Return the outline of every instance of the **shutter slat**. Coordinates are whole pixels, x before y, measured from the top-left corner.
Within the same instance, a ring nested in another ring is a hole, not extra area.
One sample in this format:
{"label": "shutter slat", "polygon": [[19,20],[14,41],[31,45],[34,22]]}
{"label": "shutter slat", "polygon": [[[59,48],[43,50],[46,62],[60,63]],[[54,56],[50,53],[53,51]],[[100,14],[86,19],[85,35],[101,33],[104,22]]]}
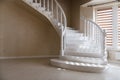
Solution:
{"label": "shutter slat", "polygon": [[99,26],[103,29],[106,30],[106,43],[108,46],[112,46],[112,31],[113,33],[112,24],[112,8],[110,7],[111,8],[98,9],[96,15],[96,21]]}

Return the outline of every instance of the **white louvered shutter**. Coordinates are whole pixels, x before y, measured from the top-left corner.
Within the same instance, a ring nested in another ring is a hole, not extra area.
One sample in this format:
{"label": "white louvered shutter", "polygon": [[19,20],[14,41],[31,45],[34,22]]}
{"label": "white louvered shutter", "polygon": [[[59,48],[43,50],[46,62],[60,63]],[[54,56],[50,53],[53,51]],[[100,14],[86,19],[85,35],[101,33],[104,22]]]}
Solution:
{"label": "white louvered shutter", "polygon": [[96,21],[99,26],[106,31],[106,45],[108,46],[112,46],[112,34],[113,36],[112,32],[113,28],[112,30],[112,15],[113,11],[112,10],[112,6],[111,8],[97,9],[96,14]]}

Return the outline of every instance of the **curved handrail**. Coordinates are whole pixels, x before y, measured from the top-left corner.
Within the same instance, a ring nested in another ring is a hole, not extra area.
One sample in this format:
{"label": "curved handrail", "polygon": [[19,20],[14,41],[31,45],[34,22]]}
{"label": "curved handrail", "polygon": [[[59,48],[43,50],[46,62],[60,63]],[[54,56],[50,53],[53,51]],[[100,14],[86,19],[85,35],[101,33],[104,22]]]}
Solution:
{"label": "curved handrail", "polygon": [[82,19],[86,19],[86,20],[91,22],[93,24],[97,26],[101,32],[102,33],[104,34],[104,30],[96,23],[91,20],[86,18],[83,16],[79,18]]}
{"label": "curved handrail", "polygon": [[65,21],[65,26],[64,26],[66,29],[67,25],[67,21],[66,16],[64,11],[60,5],[57,0],[55,0],[56,4],[58,5],[60,9],[63,14]]}
{"label": "curved handrail", "polygon": [[[67,21],[66,16],[64,11],[60,5],[57,1],[58,0],[55,0],[55,1],[57,5],[60,9],[62,14],[63,14],[64,22],[64,26],[61,26],[61,30],[62,28],[61,33],[61,56],[64,56],[64,52],[65,46],[66,43],[64,42],[66,41],[65,38],[65,34],[67,25]],[[62,20],[61,23],[62,25]],[[61,17],[62,17],[62,16],[61,15]],[[64,28],[63,29],[63,27],[64,27]]]}
{"label": "curved handrail", "polygon": [[98,27],[101,32],[101,34],[102,32],[104,36],[105,35],[105,31],[96,23],[89,19],[88,18],[89,21]]}
{"label": "curved handrail", "polygon": [[[34,8],[35,9],[40,12],[40,10],[38,9],[42,8],[40,9],[44,11],[41,11],[41,13],[51,20],[51,16],[50,18],[47,14],[47,17],[44,13],[44,12],[48,13],[46,12],[50,12],[52,17],[55,21],[51,21],[54,25],[54,26],[59,28],[60,29],[62,30],[60,31],[59,31],[61,35],[61,56],[64,56],[65,42],[65,34],[67,25],[67,21],[66,16],[64,11],[60,5],[57,0],[22,0],[24,1]],[[57,23],[57,27],[56,25]]]}
{"label": "curved handrail", "polygon": [[83,31],[84,37],[88,37],[90,40],[94,40],[98,46],[99,49],[101,49],[99,50],[103,52],[100,52],[104,54],[105,57],[105,33],[103,29],[102,31],[102,28],[94,22],[93,21],[82,16],[81,18],[80,16],[81,24],[82,25],[84,25],[84,31],[83,29],[84,33]]}

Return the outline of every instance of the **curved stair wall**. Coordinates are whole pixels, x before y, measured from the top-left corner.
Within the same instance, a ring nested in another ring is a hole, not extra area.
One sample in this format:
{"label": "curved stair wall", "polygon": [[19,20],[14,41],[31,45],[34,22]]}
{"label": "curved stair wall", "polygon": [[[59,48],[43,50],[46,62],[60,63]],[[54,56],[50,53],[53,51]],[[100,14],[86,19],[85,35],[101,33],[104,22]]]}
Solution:
{"label": "curved stair wall", "polygon": [[[67,23],[66,16],[62,8],[57,1],[58,0],[23,0],[23,1],[36,10],[42,14],[51,22],[53,26],[60,35],[61,39],[61,50],[59,59],[51,59],[51,64],[64,68],[66,68],[76,70],[86,71],[95,72],[99,72],[103,71],[108,67],[107,64],[107,56],[105,48],[105,33],[97,24],[90,20],[85,18],[86,17],[82,17],[80,18],[81,22],[81,25],[84,26],[84,30],[83,33],[80,33],[79,30],[76,30],[72,28],[67,27]],[[94,70],[91,70],[92,69]]]}
{"label": "curved stair wall", "polygon": [[65,55],[64,54],[64,49],[65,43],[64,45],[65,41],[64,43],[65,39],[65,32],[67,24],[67,22],[65,14],[63,10],[59,4],[56,0],[23,0],[24,2],[28,4],[28,5],[32,7],[36,10],[42,14],[46,17],[47,17],[47,18],[52,24],[58,33],[60,34],[61,38],[61,56]]}

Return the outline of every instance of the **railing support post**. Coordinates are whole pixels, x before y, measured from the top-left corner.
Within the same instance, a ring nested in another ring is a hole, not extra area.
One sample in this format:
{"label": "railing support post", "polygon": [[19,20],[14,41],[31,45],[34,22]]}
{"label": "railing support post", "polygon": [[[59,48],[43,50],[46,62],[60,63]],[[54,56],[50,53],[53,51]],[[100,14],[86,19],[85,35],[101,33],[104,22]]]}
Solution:
{"label": "railing support post", "polygon": [[64,37],[63,32],[63,28],[62,26],[61,33],[61,50],[60,54],[61,52],[60,56],[64,56]]}

